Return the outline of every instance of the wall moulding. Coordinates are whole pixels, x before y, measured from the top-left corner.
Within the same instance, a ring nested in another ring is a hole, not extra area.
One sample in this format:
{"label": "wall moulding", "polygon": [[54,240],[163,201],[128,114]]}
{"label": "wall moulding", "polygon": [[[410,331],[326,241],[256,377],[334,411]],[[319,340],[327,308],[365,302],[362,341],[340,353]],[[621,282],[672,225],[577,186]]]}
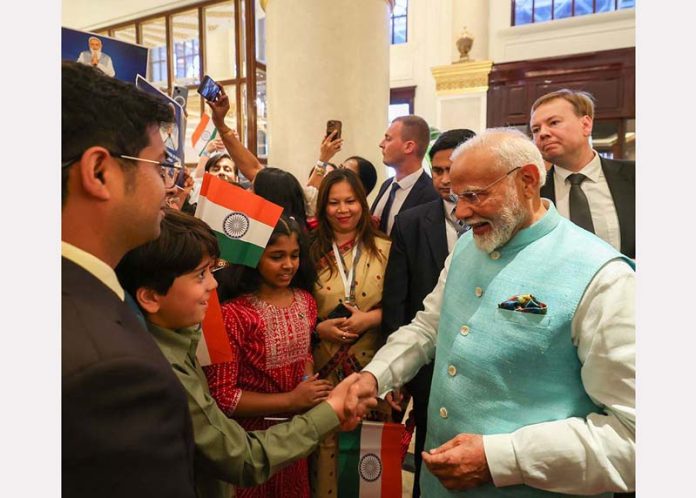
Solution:
{"label": "wall moulding", "polygon": [[488,79],[493,65],[493,61],[471,61],[473,62],[456,63],[444,66],[437,66],[430,68],[436,83],[436,92],[437,96],[462,94],[465,93],[484,92],[488,90]]}

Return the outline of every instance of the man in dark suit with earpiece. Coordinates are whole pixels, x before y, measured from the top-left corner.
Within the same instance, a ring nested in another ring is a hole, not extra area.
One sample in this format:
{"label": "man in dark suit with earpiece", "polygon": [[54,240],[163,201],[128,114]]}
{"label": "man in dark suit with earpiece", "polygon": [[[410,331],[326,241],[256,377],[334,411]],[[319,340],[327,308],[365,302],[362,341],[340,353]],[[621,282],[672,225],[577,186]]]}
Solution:
{"label": "man in dark suit with earpiece", "polygon": [[389,178],[382,184],[371,208],[371,213],[380,219],[379,228],[389,236],[392,230],[396,214],[405,210],[427,202],[439,199],[439,195],[433,187],[431,177],[422,169],[422,162],[429,144],[430,134],[427,122],[418,116],[410,115],[395,118],[386,131],[383,139],[380,143],[384,164],[395,169],[395,178]]}

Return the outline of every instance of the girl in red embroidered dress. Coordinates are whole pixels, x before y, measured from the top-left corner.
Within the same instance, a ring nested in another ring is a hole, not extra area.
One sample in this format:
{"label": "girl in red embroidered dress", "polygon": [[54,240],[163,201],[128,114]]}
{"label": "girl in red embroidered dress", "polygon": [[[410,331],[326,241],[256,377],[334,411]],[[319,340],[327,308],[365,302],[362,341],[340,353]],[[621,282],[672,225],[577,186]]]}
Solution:
{"label": "girl in red embroidered dress", "polygon": [[[333,386],[327,380],[318,380],[314,374],[310,340],[316,322],[317,312],[316,303],[311,293],[315,275],[313,266],[306,256],[305,233],[293,218],[281,217],[256,268],[232,266],[218,272],[221,300],[232,298],[222,304],[222,313],[229,340],[236,355],[235,361],[204,367],[211,393],[222,410],[230,417],[234,417],[247,431],[265,429],[274,424],[266,417],[279,418],[306,411],[326,398]],[[278,472],[265,484],[249,488],[236,488],[236,496],[258,498],[289,497],[308,498],[310,494],[307,461],[302,459]]]}

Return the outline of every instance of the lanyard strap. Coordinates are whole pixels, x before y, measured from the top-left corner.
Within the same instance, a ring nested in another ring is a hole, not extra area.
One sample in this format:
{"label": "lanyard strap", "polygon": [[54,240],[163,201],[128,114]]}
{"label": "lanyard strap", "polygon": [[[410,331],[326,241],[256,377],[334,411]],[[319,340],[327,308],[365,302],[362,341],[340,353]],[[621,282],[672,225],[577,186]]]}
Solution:
{"label": "lanyard strap", "polygon": [[338,268],[338,271],[344,286],[344,291],[345,301],[349,302],[353,301],[353,297],[355,285],[355,278],[354,280],[355,269],[360,256],[360,245],[357,241],[353,249],[354,255],[350,270],[346,276],[345,265],[343,259],[338,249],[336,242],[334,241],[332,245],[334,254]]}

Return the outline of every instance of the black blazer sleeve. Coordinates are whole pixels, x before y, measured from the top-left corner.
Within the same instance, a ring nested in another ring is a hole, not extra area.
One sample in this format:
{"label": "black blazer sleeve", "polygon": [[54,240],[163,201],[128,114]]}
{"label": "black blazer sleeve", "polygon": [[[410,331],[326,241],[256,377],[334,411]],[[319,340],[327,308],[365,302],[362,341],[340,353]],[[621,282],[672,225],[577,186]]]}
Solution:
{"label": "black blazer sleeve", "polygon": [[392,242],[384,282],[382,304],[382,330],[385,335],[389,335],[406,322],[407,305],[409,301],[410,279],[406,242],[404,239],[398,214],[391,233]]}
{"label": "black blazer sleeve", "polygon": [[176,415],[180,410],[180,406],[171,402],[171,387],[169,379],[162,375],[157,366],[138,358],[123,358],[97,364],[63,379],[62,420],[64,434],[71,435],[62,439],[63,465],[63,496],[113,498],[121,497],[142,498],[157,496],[180,497],[193,497],[192,464],[186,451],[182,451],[179,435],[182,422]]}

